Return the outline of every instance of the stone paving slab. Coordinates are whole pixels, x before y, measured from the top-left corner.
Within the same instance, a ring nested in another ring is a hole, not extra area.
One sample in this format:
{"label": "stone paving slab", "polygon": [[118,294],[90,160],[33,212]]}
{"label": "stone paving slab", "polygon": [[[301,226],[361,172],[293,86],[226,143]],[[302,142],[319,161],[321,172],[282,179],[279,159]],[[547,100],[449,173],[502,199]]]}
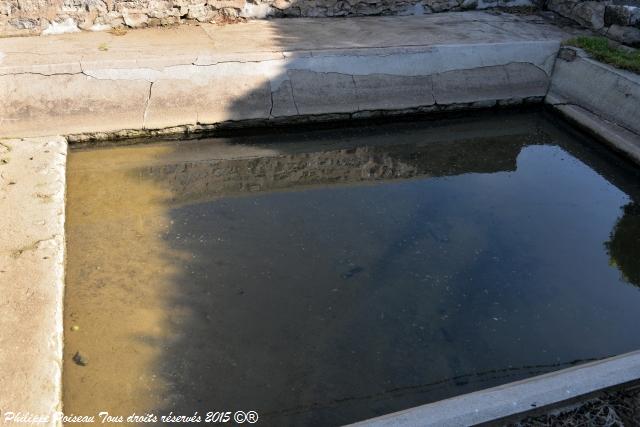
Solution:
{"label": "stone paving slab", "polygon": [[[0,137],[13,137],[135,130],[155,130],[183,126],[198,126],[252,120],[268,121],[336,113],[351,114],[374,110],[438,109],[460,103],[485,107],[499,103],[539,101],[545,96],[557,51],[567,34],[537,18],[481,12],[464,12],[420,16],[335,19],[274,19],[223,26],[208,24],[197,27],[136,30],[119,37],[108,33],[83,33],[0,40]],[[457,94],[446,89],[457,86]]]}
{"label": "stone paving slab", "polygon": [[0,396],[0,425],[12,419],[9,413],[49,417],[48,422],[28,423],[22,425],[54,425],[53,414],[61,409],[61,371],[63,336],[62,318],[64,263],[65,174],[67,145],[65,139],[60,137],[0,140],[0,281],[1,297],[0,302]]}

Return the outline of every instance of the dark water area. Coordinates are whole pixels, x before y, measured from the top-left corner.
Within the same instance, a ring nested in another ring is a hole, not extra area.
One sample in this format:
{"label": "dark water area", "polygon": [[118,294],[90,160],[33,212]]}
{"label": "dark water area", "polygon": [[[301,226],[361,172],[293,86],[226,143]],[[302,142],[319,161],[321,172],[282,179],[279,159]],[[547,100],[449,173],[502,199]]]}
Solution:
{"label": "dark water area", "polygon": [[[225,410],[257,410],[261,425],[341,425],[640,348],[640,212],[640,169],[540,112],[421,123],[400,123],[345,129],[78,151],[70,154],[66,325],[79,325],[79,331],[65,333],[65,407],[79,414],[105,407],[112,413],[146,412],[188,414]],[[91,361],[83,368],[69,360],[79,350]]]}

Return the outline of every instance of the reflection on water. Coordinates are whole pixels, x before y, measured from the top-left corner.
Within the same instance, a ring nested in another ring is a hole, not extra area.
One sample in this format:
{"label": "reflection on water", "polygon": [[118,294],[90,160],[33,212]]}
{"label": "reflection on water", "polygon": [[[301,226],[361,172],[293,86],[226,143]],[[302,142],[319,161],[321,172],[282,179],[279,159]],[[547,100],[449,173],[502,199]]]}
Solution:
{"label": "reflection on water", "polygon": [[619,269],[624,280],[635,285],[640,287],[640,206],[635,201],[626,205],[622,208],[623,214],[614,227],[610,239],[605,244],[610,257],[610,263]]}
{"label": "reflection on water", "polygon": [[[632,330],[640,319],[640,291],[626,282],[639,284],[640,234],[637,208],[640,178],[632,168],[534,113],[423,124],[407,123],[347,129],[71,152],[69,160],[68,254],[64,396],[65,412],[84,414],[105,410],[115,414],[257,410],[263,425],[339,425],[638,348],[640,339]],[[71,359],[78,350],[89,360],[87,366],[77,366]]]}

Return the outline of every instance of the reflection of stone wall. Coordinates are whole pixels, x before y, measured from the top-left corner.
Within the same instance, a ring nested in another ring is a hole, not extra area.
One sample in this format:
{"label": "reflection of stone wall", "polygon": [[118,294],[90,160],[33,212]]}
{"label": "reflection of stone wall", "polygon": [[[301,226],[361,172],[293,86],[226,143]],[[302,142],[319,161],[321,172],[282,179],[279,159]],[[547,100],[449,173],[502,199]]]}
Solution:
{"label": "reflection of stone wall", "polygon": [[612,0],[597,0],[593,1],[575,0],[546,0],[547,8],[590,29],[595,30],[612,39],[631,45],[640,46],[640,7],[631,5],[619,4],[624,2],[616,2]]}
{"label": "reflection of stone wall", "polygon": [[505,7],[531,4],[539,0],[0,0],[0,35],[37,34],[75,31],[79,29],[98,30],[124,26],[134,28],[177,24],[190,22],[210,22],[225,17],[263,18],[268,16],[279,17],[317,17],[416,14],[484,8],[501,6]]}
{"label": "reflection of stone wall", "polygon": [[252,192],[271,191],[321,185],[360,183],[370,181],[459,175],[466,173],[493,173],[501,171],[515,171],[517,155],[528,140],[526,136],[519,137],[509,136],[486,139],[432,142],[424,145],[364,146],[334,150],[235,159],[182,162],[143,167],[138,172],[141,177],[150,178],[170,187],[168,192],[178,197],[173,202],[190,202],[206,200],[217,196]]}

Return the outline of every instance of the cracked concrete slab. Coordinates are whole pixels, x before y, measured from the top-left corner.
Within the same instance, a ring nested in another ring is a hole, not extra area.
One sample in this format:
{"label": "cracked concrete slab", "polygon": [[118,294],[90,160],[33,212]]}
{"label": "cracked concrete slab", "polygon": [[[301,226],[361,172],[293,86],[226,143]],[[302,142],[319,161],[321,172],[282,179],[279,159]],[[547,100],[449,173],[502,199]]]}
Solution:
{"label": "cracked concrete slab", "polygon": [[188,80],[160,79],[154,83],[151,92],[145,119],[144,128],[161,128],[186,124],[205,123],[216,123],[220,122],[268,118],[271,110],[271,99],[269,81],[259,76],[243,76],[242,78],[230,80],[226,77],[212,74]]}
{"label": "cracked concrete slab", "polygon": [[433,76],[398,76],[379,74],[371,74],[369,75],[358,75],[354,76],[354,81],[356,93],[356,100],[359,110],[387,110],[411,108],[415,106],[430,106],[434,104],[435,100],[433,92]]}
{"label": "cracked concrete slab", "polygon": [[0,140],[0,204],[2,211],[0,219],[0,282],[2,289],[0,328],[0,390],[0,407],[4,419],[8,412],[22,412],[50,417],[49,421],[38,425],[55,425],[52,413],[61,410],[61,372],[63,336],[62,319],[64,259],[65,177],[67,142],[62,136],[26,139]]}
{"label": "cracked concrete slab", "polygon": [[80,132],[94,130],[99,122],[104,123],[98,126],[104,129],[131,128],[142,128],[144,106],[148,93],[149,83],[141,80],[122,80],[115,84],[111,81],[91,78],[82,74],[69,75],[65,74],[49,76],[20,74],[0,76],[0,99],[2,103],[0,110],[0,136],[34,136],[63,133],[67,128]]}
{"label": "cracked concrete slab", "polygon": [[[464,103],[512,103],[544,96],[560,43],[566,35],[555,27],[510,15],[479,12],[465,12],[430,16],[372,17],[342,20],[328,19],[272,20],[225,26],[204,25],[200,28],[171,29],[167,34],[160,29],[132,31],[124,36],[75,34],[48,37],[44,44],[40,38],[22,38],[15,44],[0,39],[0,50],[4,55],[0,65],[0,136],[8,137],[132,130],[159,130],[179,126],[205,126],[254,120],[291,119],[322,114],[362,114],[372,110],[394,111]],[[458,95],[450,92],[454,85]]]}
{"label": "cracked concrete slab", "polygon": [[506,65],[483,67],[450,71],[434,75],[434,94],[436,101],[441,104],[446,104],[485,101],[515,99],[522,99],[532,97],[545,97],[548,86],[548,76],[543,70],[529,63],[511,63]]}
{"label": "cracked concrete slab", "polygon": [[[0,68],[9,67],[22,67],[27,70],[33,66],[59,66],[67,64],[79,65],[81,61],[89,64],[97,62],[114,61],[145,61],[161,59],[167,64],[194,63],[199,52],[216,52],[211,40],[200,27],[183,26],[179,28],[155,28],[137,31],[130,31],[123,36],[119,36],[106,32],[87,32],[41,37],[24,37],[0,39],[0,51],[5,55],[0,61]],[[190,48],[185,51],[186,45]]]}
{"label": "cracked concrete slab", "polygon": [[356,100],[356,92],[355,83],[352,75],[339,73],[318,73],[313,71],[303,70],[291,70],[287,74],[291,81],[294,101],[300,114],[305,115],[338,113],[358,111],[358,106]]}

